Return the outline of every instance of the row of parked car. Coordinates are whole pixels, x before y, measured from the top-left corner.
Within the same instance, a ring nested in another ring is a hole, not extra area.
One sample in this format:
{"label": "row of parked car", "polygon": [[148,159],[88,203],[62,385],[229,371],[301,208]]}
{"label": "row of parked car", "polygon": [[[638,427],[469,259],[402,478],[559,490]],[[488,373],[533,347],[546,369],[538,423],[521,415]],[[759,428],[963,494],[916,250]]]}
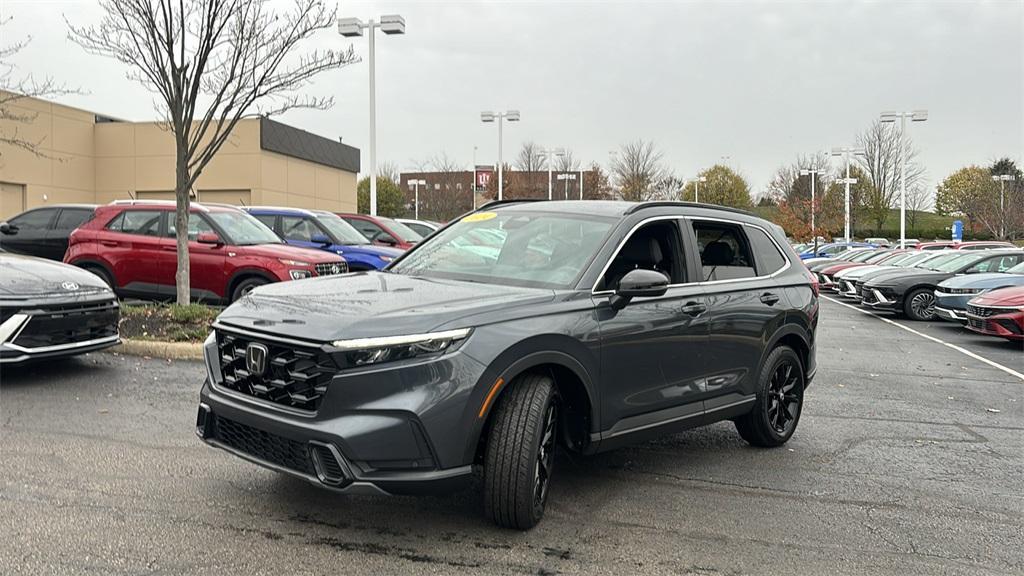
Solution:
{"label": "row of parked car", "polygon": [[913,320],[924,321],[939,319],[958,323],[977,333],[1001,337],[1013,341],[1024,341],[1024,250],[1007,243],[950,243],[937,249],[899,249],[855,247],[832,257],[816,257],[805,259],[804,263],[819,282],[820,289],[874,310],[893,312]]}
{"label": "row of parked car", "polygon": [[[361,270],[381,269],[440,225],[425,221],[401,221],[361,214],[336,214],[327,211],[272,207],[246,207],[193,203],[188,222],[192,297],[206,301],[232,302],[261,284]],[[8,252],[64,261],[93,273],[122,296],[150,298],[170,298],[175,294],[176,250],[176,226],[173,201],[117,201],[107,205],[58,205],[32,209],[0,225],[0,248]]]}

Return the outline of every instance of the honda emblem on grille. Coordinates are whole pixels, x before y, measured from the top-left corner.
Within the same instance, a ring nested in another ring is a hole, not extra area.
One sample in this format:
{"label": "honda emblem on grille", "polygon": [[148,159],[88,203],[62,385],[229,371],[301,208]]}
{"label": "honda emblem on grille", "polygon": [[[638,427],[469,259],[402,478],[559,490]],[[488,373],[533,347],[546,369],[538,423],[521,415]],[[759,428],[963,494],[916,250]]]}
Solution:
{"label": "honda emblem on grille", "polygon": [[246,365],[247,369],[252,376],[262,377],[266,370],[266,365],[268,353],[267,347],[259,343],[249,343],[246,348]]}

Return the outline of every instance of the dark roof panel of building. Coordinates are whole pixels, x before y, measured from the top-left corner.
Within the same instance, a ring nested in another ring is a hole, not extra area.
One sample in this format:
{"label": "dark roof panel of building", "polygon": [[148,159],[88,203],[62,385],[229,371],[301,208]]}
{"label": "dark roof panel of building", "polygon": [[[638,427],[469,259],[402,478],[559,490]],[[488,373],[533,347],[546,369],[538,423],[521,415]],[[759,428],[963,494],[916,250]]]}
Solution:
{"label": "dark roof panel of building", "polygon": [[266,118],[260,117],[260,141],[261,149],[355,173],[360,171],[360,149]]}

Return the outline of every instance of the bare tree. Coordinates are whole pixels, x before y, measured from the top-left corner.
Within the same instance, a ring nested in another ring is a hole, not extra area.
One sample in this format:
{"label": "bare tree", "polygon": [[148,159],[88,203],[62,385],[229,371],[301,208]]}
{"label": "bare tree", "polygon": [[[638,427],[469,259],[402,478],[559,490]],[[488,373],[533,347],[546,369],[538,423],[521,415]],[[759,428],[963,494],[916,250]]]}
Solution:
{"label": "bare tree", "polygon": [[533,172],[545,169],[545,165],[542,147],[533,141],[527,141],[522,144],[514,162],[516,169],[523,172]]}
{"label": "bare tree", "polygon": [[396,162],[386,161],[381,163],[377,166],[378,178],[385,178],[390,180],[396,184],[400,184],[400,180],[401,172]]}
{"label": "bare tree", "polygon": [[864,156],[858,156],[857,160],[871,182],[872,186],[863,199],[865,209],[875,224],[876,230],[880,230],[889,214],[889,210],[899,202],[901,172],[902,166],[906,163],[906,179],[908,193],[922,181],[925,175],[924,167],[916,161],[917,153],[910,139],[906,137],[904,150],[900,150],[900,132],[896,125],[877,121],[857,138],[857,145],[865,150]]}
{"label": "bare tree", "polygon": [[513,164],[517,172],[511,175],[515,183],[514,187],[519,198],[535,198],[546,197],[546,190],[547,180],[539,175],[547,169],[543,147],[532,141],[523,142]]}
{"label": "bare tree", "polygon": [[929,211],[933,204],[932,191],[922,184],[918,184],[912,187],[908,187],[906,201],[907,218],[909,227],[914,228],[921,212]]}
{"label": "bare tree", "polygon": [[580,168],[580,163],[571,150],[566,148],[561,155],[557,156],[554,166],[554,170],[558,172],[569,172],[578,171]]}
{"label": "bare tree", "polygon": [[663,153],[655,147],[653,142],[641,140],[638,140],[621,145],[611,162],[610,170],[621,198],[630,201],[644,201],[656,198],[660,191],[659,186],[669,174],[662,162]]}
{"label": "bare tree", "polygon": [[472,178],[464,166],[443,152],[432,158],[430,167],[435,174],[434,179],[429,182],[427,190],[420,193],[420,213],[421,217],[434,220],[447,221],[471,209],[473,201],[471,184]]}
{"label": "bare tree", "polygon": [[[41,151],[42,140],[31,140],[21,134],[19,128],[34,121],[37,115],[35,112],[18,106],[18,102],[26,98],[48,98],[78,92],[58,83],[49,77],[38,79],[31,74],[19,76],[16,66],[10,61],[30,43],[32,37],[26,37],[13,43],[0,45],[0,144],[26,150],[38,156],[46,156]],[[0,37],[8,37],[5,28],[13,19],[0,17]]]}
{"label": "bare tree", "polygon": [[334,27],[337,13],[322,0],[295,0],[287,11],[277,12],[264,0],[101,0],[104,16],[98,25],[78,27],[69,23],[69,38],[89,52],[115,59],[131,67],[127,75],[158,95],[164,124],[172,134],[176,145],[175,174],[177,249],[177,303],[186,304],[190,302],[188,240],[189,192],[241,118],[274,115],[296,108],[327,109],[334,100],[298,94],[317,74],[358,61],[352,49],[301,51],[300,44],[318,31]]}

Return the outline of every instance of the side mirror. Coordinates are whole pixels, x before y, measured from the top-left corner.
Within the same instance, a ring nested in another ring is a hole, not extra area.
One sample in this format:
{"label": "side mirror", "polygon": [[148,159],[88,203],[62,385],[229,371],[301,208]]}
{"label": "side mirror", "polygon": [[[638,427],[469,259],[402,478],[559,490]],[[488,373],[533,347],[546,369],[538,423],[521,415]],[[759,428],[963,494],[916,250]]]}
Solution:
{"label": "side mirror", "polygon": [[327,235],[320,233],[316,234],[313,234],[310,239],[311,242],[323,245],[328,245],[333,244],[331,240]]}
{"label": "side mirror", "polygon": [[201,244],[218,245],[222,244],[220,237],[216,233],[208,232],[204,232],[197,235],[196,241]]}
{"label": "side mirror", "polygon": [[13,235],[17,233],[19,229],[18,226],[10,224],[6,222],[2,222],[0,225],[0,233],[7,235]]}
{"label": "side mirror", "polygon": [[624,308],[632,298],[641,297],[657,297],[665,294],[669,284],[669,278],[661,272],[643,269],[636,269],[627,273],[619,282],[614,294],[610,300],[611,307],[616,310]]}
{"label": "side mirror", "polygon": [[393,247],[399,243],[395,239],[387,235],[383,234],[379,234],[374,238],[374,242],[383,245]]}

